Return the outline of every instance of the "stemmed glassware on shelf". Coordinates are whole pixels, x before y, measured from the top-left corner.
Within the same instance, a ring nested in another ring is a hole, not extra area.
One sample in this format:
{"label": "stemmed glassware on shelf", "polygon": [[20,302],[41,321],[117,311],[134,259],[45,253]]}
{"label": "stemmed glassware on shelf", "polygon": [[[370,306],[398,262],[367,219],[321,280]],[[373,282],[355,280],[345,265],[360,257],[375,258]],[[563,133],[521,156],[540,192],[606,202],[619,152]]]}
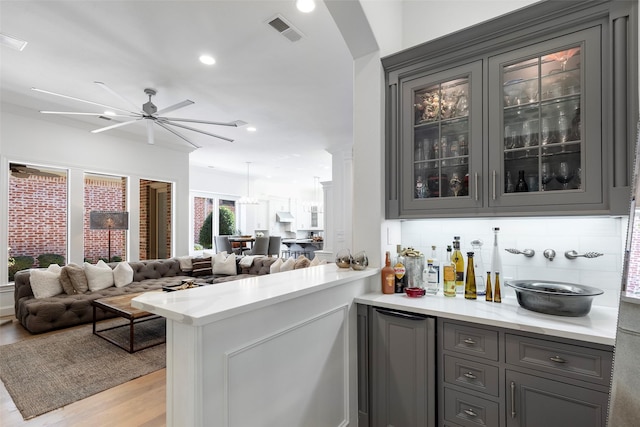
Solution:
{"label": "stemmed glassware on shelf", "polygon": [[570,170],[568,162],[561,162],[559,168],[558,173],[556,176],[556,180],[560,182],[565,190],[568,188],[568,184],[573,178],[573,172]]}
{"label": "stemmed glassware on shelf", "polygon": [[541,166],[541,173],[542,191],[546,191],[546,187],[548,183],[554,179],[554,174],[548,162],[543,162]]}

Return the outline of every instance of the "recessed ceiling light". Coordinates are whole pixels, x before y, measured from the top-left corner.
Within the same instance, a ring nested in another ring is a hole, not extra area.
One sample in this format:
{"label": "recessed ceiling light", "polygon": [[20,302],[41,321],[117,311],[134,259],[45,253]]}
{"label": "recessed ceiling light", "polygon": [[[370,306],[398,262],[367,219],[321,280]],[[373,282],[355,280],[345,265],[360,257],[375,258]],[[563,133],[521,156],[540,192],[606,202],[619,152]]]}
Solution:
{"label": "recessed ceiling light", "polygon": [[212,56],[204,54],[199,57],[200,62],[206,65],[211,65],[215,64],[216,61],[215,60]]}
{"label": "recessed ceiling light", "polygon": [[315,8],[315,1],[313,0],[296,0],[296,6],[298,10],[304,13],[308,13],[313,11]]}
{"label": "recessed ceiling light", "polygon": [[254,132],[258,129],[254,128],[256,127],[251,126],[247,127],[247,131],[250,132]]}
{"label": "recessed ceiling light", "polygon": [[105,110],[104,113],[104,115],[109,116],[114,116],[117,114],[114,112],[109,110]]}

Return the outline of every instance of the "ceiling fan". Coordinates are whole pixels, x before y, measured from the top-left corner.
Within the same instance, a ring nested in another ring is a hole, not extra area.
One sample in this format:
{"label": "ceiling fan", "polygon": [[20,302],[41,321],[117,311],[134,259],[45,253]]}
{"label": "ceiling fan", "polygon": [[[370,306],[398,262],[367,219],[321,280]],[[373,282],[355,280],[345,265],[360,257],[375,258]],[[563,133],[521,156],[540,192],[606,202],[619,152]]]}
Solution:
{"label": "ceiling fan", "polygon": [[[104,83],[95,81],[94,83],[130,106],[132,110],[125,109],[82,99],[36,88],[32,88],[32,90],[43,93],[77,101],[109,109],[117,112],[104,113],[52,111],[39,111],[44,114],[79,115],[94,116],[118,122],[112,125],[93,130],[92,133],[97,133],[125,126],[141,120],[145,121],[147,129],[147,140],[149,144],[154,144],[154,124],[174,134],[196,148],[202,148],[174,128],[176,127],[184,129],[232,142],[232,139],[189,126],[177,122],[237,127],[246,125],[248,123],[241,120],[229,122],[216,122],[163,116],[165,114],[195,103],[188,99],[160,110],[152,103],[151,98],[157,93],[155,89],[147,88],[143,91],[149,98],[148,102],[139,107],[110,88]],[[126,118],[130,120],[121,121],[113,119],[112,117]]]}
{"label": "ceiling fan", "polygon": [[10,163],[9,165],[12,176],[19,178],[27,178],[30,176],[55,177],[59,175],[53,173],[47,172],[42,171],[33,167],[22,164]]}

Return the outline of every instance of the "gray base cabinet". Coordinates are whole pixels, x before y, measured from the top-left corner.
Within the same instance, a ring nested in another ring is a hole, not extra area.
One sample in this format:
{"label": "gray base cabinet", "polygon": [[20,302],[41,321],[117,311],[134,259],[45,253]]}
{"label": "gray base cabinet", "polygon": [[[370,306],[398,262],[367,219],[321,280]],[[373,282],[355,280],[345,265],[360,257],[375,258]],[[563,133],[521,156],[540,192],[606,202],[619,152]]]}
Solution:
{"label": "gray base cabinet", "polygon": [[609,386],[611,378],[613,347],[521,332],[515,333],[509,330],[438,318],[439,374],[438,398],[439,425],[468,427],[479,426],[508,427],[564,427],[571,426],[606,427]]}
{"label": "gray base cabinet", "polygon": [[[360,333],[368,327],[368,336],[366,340],[359,340],[359,361],[368,365],[368,369],[359,369],[360,384],[368,387],[368,394],[360,389],[360,425],[388,427],[436,427],[435,348],[435,319],[431,317],[373,307],[368,307],[368,322],[359,324]],[[368,374],[368,379],[362,378]]]}

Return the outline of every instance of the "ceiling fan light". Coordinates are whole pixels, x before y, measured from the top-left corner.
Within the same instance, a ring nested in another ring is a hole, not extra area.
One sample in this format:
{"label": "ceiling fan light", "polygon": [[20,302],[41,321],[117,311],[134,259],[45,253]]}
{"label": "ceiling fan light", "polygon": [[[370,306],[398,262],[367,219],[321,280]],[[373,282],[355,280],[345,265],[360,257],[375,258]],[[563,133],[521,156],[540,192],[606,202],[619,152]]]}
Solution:
{"label": "ceiling fan light", "polygon": [[313,0],[296,0],[296,6],[298,10],[304,13],[308,13],[312,12],[315,8],[315,1]]}
{"label": "ceiling fan light", "polygon": [[147,134],[148,140],[148,144],[153,145],[155,141],[154,142],[154,137],[153,120],[149,119],[146,119]]}
{"label": "ceiling fan light", "polygon": [[212,56],[205,54],[204,54],[199,57],[200,62],[206,65],[212,65],[216,63],[215,58],[212,57]]}

